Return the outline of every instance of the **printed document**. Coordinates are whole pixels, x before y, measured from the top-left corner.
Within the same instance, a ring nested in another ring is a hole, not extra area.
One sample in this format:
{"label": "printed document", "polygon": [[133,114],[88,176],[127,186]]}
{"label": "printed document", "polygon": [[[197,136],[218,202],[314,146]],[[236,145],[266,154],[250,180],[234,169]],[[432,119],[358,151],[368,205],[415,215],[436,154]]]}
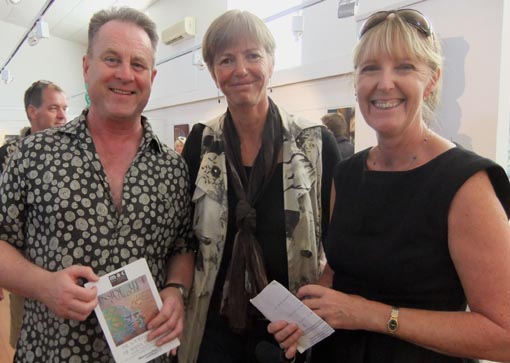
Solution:
{"label": "printed document", "polygon": [[271,281],[257,296],[250,300],[253,305],[269,320],[272,322],[280,320],[296,323],[304,333],[298,342],[298,351],[302,353],[334,332],[334,329],[317,315],[281,284],[276,281]]}
{"label": "printed document", "polygon": [[155,344],[157,339],[147,341],[148,330],[147,325],[149,321],[157,315],[162,306],[162,302],[145,259],[141,259],[100,277],[99,281],[86,283],[85,287],[97,286],[98,296],[98,305],[94,309],[116,363],[144,363],[168,352],[181,344],[177,338],[159,347]]}

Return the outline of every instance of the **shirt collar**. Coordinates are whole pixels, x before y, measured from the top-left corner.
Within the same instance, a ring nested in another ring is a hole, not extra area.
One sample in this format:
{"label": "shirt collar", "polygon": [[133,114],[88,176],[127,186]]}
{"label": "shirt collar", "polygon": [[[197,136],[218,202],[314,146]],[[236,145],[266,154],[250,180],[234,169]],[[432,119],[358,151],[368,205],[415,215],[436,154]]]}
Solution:
{"label": "shirt collar", "polygon": [[[144,131],[143,132],[142,148],[150,147],[154,149],[157,153],[161,153],[163,149],[162,145],[159,139],[153,131],[151,126],[146,117],[142,115],[141,118],[142,126]],[[87,128],[86,123],[88,109],[84,109],[81,114],[63,126],[57,129],[58,131],[66,134],[72,137],[77,135],[81,132],[85,132]]]}

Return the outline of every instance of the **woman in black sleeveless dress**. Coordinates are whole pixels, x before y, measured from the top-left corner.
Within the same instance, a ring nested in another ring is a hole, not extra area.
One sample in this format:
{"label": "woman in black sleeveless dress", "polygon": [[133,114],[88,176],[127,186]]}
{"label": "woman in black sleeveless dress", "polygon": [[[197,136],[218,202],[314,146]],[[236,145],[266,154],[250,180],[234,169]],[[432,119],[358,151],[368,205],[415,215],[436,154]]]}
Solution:
{"label": "woman in black sleeveless dress", "polygon": [[[510,234],[508,221],[510,200],[510,185],[503,169],[495,163],[450,142],[429,129],[427,122],[437,102],[441,77],[441,58],[439,44],[426,18],[416,10],[403,9],[374,13],[361,29],[359,42],[354,54],[357,99],[365,120],[376,132],[378,144],[338,164],[334,171],[334,206],[325,248],[328,263],[323,280],[329,280],[331,288],[315,285],[304,286],[297,292],[304,302],[335,329],[335,334],[312,349],[313,362],[381,363],[388,362],[470,362],[476,359],[510,361]],[[301,333],[294,323],[274,322],[268,328],[286,351],[287,358],[293,357]]]}

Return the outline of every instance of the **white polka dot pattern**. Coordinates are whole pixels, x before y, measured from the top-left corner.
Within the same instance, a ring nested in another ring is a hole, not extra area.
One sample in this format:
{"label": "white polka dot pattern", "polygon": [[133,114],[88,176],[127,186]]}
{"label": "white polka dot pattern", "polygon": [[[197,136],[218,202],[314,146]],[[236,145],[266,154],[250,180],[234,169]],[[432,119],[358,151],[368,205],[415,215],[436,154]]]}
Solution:
{"label": "white polka dot pattern", "polygon": [[[142,257],[146,258],[157,285],[162,286],[165,280],[166,262],[171,254],[190,251],[191,234],[189,185],[187,168],[180,156],[158,141],[144,118],[144,138],[135,159],[125,177],[123,191],[122,214],[117,213],[110,197],[109,185],[86,126],[86,112],[60,129],[51,129],[29,136],[23,140],[0,181],[0,237],[23,251],[30,261],[48,270],[55,271],[77,264],[91,266],[96,274],[102,275]],[[114,362],[94,314],[84,322],[65,320],[57,317],[43,305],[28,298],[25,303],[25,316],[15,362]],[[155,362],[163,362],[167,358],[163,356]]]}

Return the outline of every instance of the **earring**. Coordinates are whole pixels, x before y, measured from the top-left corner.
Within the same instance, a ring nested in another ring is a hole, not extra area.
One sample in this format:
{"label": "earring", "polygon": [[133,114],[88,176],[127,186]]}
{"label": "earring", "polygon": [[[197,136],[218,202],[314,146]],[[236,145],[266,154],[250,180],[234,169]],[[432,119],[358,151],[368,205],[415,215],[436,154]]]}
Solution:
{"label": "earring", "polygon": [[272,93],[273,93],[272,83],[272,79],[270,79],[269,82],[269,92]]}
{"label": "earring", "polygon": [[221,102],[219,88],[217,88],[217,101],[219,105]]}

